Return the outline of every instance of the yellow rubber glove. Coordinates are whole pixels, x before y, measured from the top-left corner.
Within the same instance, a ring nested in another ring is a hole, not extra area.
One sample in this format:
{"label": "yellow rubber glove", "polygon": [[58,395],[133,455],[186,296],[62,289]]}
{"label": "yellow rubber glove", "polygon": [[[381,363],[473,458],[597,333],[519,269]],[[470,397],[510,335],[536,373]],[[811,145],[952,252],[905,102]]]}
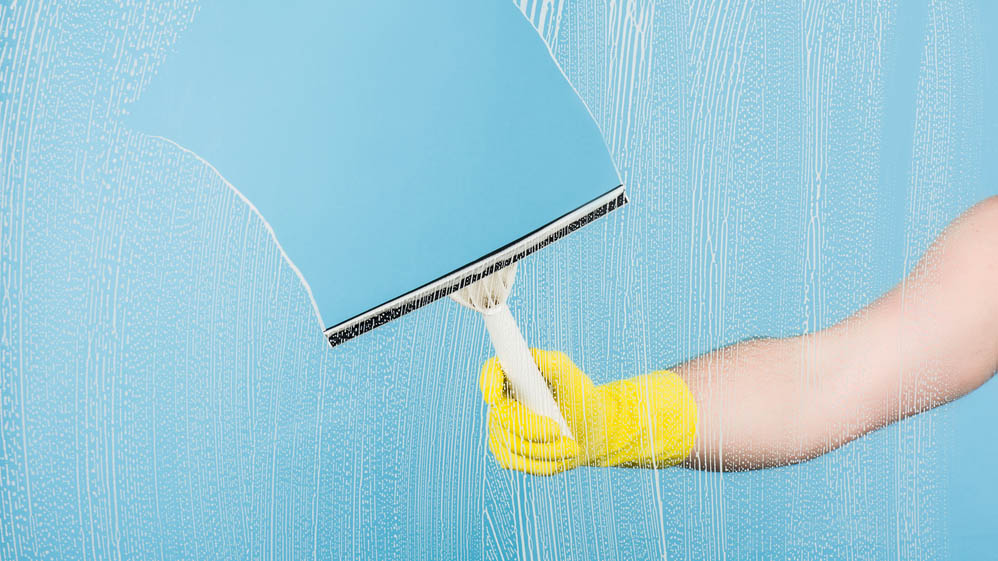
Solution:
{"label": "yellow rubber glove", "polygon": [[492,358],[483,365],[480,384],[484,399],[489,404],[488,423],[490,449],[502,467],[539,475],[550,475],[581,466],[669,467],[684,460],[693,446],[697,419],[697,406],[685,382],[671,371],[659,371],[637,377],[597,386],[564,353],[531,349],[534,359],[552,391],[560,409],[576,440],[562,436],[555,421],[532,412],[511,397],[498,359]]}

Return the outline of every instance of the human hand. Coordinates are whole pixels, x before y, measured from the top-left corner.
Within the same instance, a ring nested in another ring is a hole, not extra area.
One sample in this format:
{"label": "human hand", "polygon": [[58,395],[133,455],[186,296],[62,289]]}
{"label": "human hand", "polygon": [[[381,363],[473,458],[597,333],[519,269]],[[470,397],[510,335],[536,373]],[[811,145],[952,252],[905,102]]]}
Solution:
{"label": "human hand", "polygon": [[668,370],[597,386],[564,353],[531,349],[532,354],[575,438],[563,437],[555,421],[532,412],[512,398],[500,364],[494,357],[483,365],[480,382],[484,400],[489,404],[488,423],[490,449],[502,467],[539,475],[553,475],[582,465],[593,466],[664,467],[681,462],[692,447],[697,418],[696,404],[682,379]]}

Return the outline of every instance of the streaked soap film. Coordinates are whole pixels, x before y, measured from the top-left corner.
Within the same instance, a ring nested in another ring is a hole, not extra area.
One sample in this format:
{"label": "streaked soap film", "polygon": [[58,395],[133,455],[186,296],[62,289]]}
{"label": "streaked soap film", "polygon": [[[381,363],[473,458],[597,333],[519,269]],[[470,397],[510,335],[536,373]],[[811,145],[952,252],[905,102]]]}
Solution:
{"label": "streaked soap film", "polygon": [[[0,5],[0,559],[299,559],[303,558],[598,559],[940,558],[962,549],[949,535],[960,506],[948,504],[953,407],[921,415],[805,465],[741,474],[583,468],[551,479],[500,471],[487,450],[477,375],[490,350],[479,317],[444,300],[331,351],[323,340],[306,291],[260,217],[198,156],[117,125],[124,104],[136,98],[197,11],[195,2],[5,3]],[[981,152],[984,71],[980,5],[958,0],[899,5],[895,2],[605,2],[517,1],[596,118],[628,187],[633,204],[523,262],[510,303],[532,345],[567,351],[598,383],[657,369],[747,336],[799,334],[834,323],[893,285],[948,220],[988,193],[994,165]]]}

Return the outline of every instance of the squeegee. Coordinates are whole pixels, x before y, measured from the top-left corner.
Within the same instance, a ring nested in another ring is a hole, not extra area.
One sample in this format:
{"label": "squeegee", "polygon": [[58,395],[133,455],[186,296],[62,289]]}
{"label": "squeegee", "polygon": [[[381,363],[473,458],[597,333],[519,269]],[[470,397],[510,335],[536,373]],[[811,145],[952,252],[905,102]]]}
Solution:
{"label": "squeegee", "polygon": [[209,2],[201,8],[124,119],[136,130],[171,141],[209,163],[259,211],[310,290],[328,342],[334,346],[447,295],[483,313],[500,362],[519,401],[556,421],[569,433],[505,303],[516,261],[627,202],[622,184],[594,121],[533,28],[510,1],[346,2],[325,0],[287,2],[254,6],[234,1]]}

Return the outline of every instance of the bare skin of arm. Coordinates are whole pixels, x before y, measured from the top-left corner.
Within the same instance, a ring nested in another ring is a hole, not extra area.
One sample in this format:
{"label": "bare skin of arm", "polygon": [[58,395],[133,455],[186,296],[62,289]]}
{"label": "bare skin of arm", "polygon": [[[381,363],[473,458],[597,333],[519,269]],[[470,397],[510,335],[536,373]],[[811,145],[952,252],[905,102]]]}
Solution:
{"label": "bare skin of arm", "polygon": [[987,381],[998,369],[998,197],[991,197],[969,209],[945,229],[901,284],[854,315],[825,330],[798,337],[747,341],[709,353],[672,369],[686,381],[700,407],[695,446],[683,465],[691,468],[715,470],[744,470],[791,464],[814,458],[878,428],[966,395]]}

